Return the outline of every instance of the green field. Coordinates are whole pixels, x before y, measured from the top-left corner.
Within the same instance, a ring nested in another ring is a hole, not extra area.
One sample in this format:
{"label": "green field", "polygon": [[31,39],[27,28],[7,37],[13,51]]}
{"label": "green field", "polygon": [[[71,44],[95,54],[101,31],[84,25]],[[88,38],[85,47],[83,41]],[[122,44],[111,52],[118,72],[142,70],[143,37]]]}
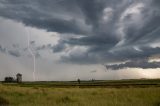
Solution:
{"label": "green field", "polygon": [[24,82],[20,84],[12,83],[1,83],[0,86],[0,106],[54,106],[160,106],[160,80],[156,79],[158,80],[130,80],[108,81],[82,81],[79,85],[78,83],[73,81],[67,82]]}

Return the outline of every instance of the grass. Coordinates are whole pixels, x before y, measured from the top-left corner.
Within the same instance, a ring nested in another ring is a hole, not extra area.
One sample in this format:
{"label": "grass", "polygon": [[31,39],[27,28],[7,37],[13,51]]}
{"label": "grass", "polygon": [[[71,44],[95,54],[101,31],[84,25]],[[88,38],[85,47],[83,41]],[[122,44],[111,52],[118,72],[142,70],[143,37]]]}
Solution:
{"label": "grass", "polygon": [[50,87],[44,86],[46,87],[33,86],[33,88],[30,84],[28,88],[26,84],[26,86],[22,86],[22,84],[0,84],[0,106],[160,106],[160,87],[149,86],[144,88],[139,87],[133,88],[135,87],[117,88],[89,88],[77,88],[79,87],[61,88]]}
{"label": "grass", "polygon": [[0,105],[9,105],[9,101],[1,97],[0,98]]}
{"label": "grass", "polygon": [[8,84],[4,83],[0,85],[0,106],[2,105],[21,106],[130,106],[134,105],[143,106],[160,106],[160,80],[158,79],[152,80],[148,80],[144,79],[146,80],[129,80],[107,81],[93,81],[95,82],[87,81],[82,81],[81,84],[77,84],[79,83],[73,81],[69,82],[36,82],[25,82],[21,84],[11,83]]}
{"label": "grass", "polygon": [[56,88],[71,88],[75,87],[84,88],[103,88],[101,87],[107,88],[105,87],[110,88],[108,87],[113,88],[132,87],[160,87],[160,79],[142,79],[140,80],[106,80],[108,81],[102,80],[98,80],[91,82],[93,81],[81,81],[80,85],[79,83],[78,85],[77,81],[50,81],[46,82],[48,81],[31,82],[24,82],[20,84],[17,85],[16,83],[3,83],[6,85],[18,86],[25,87],[36,87],[34,88],[38,87],[51,88],[49,87]]}

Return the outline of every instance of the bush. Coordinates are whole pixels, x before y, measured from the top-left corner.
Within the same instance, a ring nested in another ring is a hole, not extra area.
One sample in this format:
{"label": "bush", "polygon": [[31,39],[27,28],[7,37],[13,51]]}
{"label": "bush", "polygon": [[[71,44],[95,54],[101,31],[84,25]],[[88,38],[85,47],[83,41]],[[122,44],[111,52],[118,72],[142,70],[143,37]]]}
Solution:
{"label": "bush", "polygon": [[0,98],[0,106],[8,106],[9,105],[9,101],[1,97]]}
{"label": "bush", "polygon": [[69,103],[74,101],[69,97],[68,96],[64,96],[64,97],[58,99],[57,102],[58,103]]}

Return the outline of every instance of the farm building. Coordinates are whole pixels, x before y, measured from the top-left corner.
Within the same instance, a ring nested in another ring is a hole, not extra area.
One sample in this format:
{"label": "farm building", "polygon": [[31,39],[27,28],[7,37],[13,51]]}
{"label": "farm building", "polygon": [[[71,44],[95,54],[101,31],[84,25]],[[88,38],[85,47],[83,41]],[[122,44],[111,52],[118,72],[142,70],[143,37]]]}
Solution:
{"label": "farm building", "polygon": [[22,74],[19,73],[16,75],[17,79],[17,83],[23,82],[22,81]]}

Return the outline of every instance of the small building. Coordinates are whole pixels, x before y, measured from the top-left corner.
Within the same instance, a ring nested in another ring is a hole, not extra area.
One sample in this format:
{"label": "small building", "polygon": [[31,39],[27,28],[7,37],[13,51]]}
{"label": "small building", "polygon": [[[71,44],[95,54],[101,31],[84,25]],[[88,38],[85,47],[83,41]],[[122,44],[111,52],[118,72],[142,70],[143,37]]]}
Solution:
{"label": "small building", "polygon": [[17,83],[21,83],[22,81],[22,74],[19,73],[16,75],[17,79]]}

